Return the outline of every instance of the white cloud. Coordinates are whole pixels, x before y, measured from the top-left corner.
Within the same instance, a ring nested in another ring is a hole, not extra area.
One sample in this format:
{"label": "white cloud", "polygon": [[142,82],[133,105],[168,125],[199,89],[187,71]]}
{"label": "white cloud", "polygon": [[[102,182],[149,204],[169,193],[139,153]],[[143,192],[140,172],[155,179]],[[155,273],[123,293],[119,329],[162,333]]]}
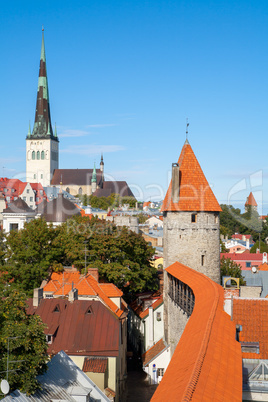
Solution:
{"label": "white cloud", "polygon": [[59,135],[60,138],[66,137],[70,137],[74,138],[77,137],[81,137],[86,136],[90,134],[89,132],[83,130],[69,129],[64,129]]}
{"label": "white cloud", "polygon": [[114,152],[123,151],[125,150],[125,147],[120,145],[92,145],[88,144],[86,145],[79,145],[71,146],[67,148],[60,151],[62,153],[68,153],[82,155],[99,155],[102,153],[106,154]]}

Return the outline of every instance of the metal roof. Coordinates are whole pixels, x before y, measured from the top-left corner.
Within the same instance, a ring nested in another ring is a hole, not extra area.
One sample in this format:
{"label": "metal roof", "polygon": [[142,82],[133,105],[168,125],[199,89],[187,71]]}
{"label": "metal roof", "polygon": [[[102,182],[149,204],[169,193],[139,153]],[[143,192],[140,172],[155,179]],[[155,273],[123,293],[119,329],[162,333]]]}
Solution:
{"label": "metal roof", "polygon": [[48,354],[55,354],[63,350],[69,355],[92,356],[118,356],[119,348],[120,323],[118,318],[106,307],[100,301],[92,300],[76,300],[72,303],[65,299],[42,299],[38,308],[33,308],[32,299],[28,300],[29,307],[27,312],[31,314],[38,314],[46,325],[50,328],[58,328],[52,343],[48,345]]}
{"label": "metal roof", "polygon": [[265,298],[268,294],[268,271],[264,271],[258,270],[258,272],[254,273],[250,270],[244,270],[243,269],[242,274],[246,282],[247,287],[248,286],[260,286],[262,287],[261,298]]}
{"label": "metal roof", "polygon": [[48,364],[48,371],[42,375],[37,377],[38,381],[41,383],[42,389],[37,391],[34,395],[28,396],[17,390],[5,397],[2,401],[7,402],[14,402],[14,400],[18,402],[34,401],[42,402],[61,401],[83,401],[82,397],[89,395],[88,401],[109,401],[109,400],[90,378],[89,379],[64,352],[60,351]]}

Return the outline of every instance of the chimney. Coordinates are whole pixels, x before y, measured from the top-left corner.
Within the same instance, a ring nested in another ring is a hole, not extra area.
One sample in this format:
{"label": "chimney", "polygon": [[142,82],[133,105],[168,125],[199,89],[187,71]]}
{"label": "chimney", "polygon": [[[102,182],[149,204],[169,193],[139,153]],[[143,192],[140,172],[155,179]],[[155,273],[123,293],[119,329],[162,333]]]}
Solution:
{"label": "chimney", "polygon": [[249,249],[250,245],[248,237],[246,240],[246,248]]}
{"label": "chimney", "polygon": [[148,338],[149,343],[149,347],[153,346],[154,342],[154,312],[153,307],[149,307],[149,315],[148,319],[149,323],[149,340]]}
{"label": "chimney", "polygon": [[96,281],[99,282],[99,277],[98,268],[88,267],[87,268],[87,273],[93,276]]}
{"label": "chimney", "polygon": [[260,249],[258,247],[256,250],[256,254],[260,254]]}
{"label": "chimney", "polygon": [[266,263],[267,263],[267,254],[265,251],[263,254],[263,261],[261,262]]}
{"label": "chimney", "polygon": [[179,168],[179,164],[177,163],[173,163],[172,166],[172,189],[171,194],[173,203],[178,203],[179,199],[179,172],[180,174]]}
{"label": "chimney", "polygon": [[41,299],[43,299],[43,288],[36,288],[34,289],[33,300],[33,307],[38,307],[40,303]]}
{"label": "chimney", "polygon": [[76,288],[72,288],[70,292],[68,294],[68,301],[72,303],[73,301],[78,300],[78,290]]}

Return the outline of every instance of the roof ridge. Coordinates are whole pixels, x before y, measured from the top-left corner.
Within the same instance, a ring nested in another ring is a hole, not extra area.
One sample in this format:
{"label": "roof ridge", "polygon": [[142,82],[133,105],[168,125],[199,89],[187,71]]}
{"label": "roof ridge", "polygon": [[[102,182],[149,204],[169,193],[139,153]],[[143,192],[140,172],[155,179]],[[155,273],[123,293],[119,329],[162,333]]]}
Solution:
{"label": "roof ridge", "polygon": [[203,337],[199,353],[193,368],[192,373],[189,380],[188,385],[182,399],[184,401],[191,401],[194,392],[197,385],[198,381],[202,368],[206,354],[211,333],[212,327],[216,314],[217,309],[219,302],[219,294],[217,291],[217,287],[214,281],[208,282],[213,286],[215,293],[215,298],[212,306],[211,311],[206,327],[204,337]]}
{"label": "roof ridge", "polygon": [[[91,286],[93,286],[93,290],[96,291],[97,295],[99,295],[108,307],[110,307],[116,315],[120,313],[118,312],[121,312],[120,317],[123,312],[108,296],[104,293],[96,279],[91,275],[89,276],[93,277],[89,279],[91,279],[93,283]],[[112,305],[113,309],[111,307]],[[98,289],[99,291],[96,290]],[[95,290],[94,288],[95,286]]]}

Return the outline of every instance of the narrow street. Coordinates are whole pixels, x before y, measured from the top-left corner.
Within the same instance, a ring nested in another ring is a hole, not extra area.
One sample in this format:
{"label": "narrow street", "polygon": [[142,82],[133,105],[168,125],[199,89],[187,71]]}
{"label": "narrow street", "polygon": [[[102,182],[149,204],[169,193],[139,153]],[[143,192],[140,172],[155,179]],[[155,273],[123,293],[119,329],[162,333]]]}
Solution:
{"label": "narrow street", "polygon": [[126,385],[126,390],[121,402],[149,402],[151,399],[158,385],[149,385],[146,379],[146,373],[142,369],[138,363],[135,359],[128,361],[128,371]]}

